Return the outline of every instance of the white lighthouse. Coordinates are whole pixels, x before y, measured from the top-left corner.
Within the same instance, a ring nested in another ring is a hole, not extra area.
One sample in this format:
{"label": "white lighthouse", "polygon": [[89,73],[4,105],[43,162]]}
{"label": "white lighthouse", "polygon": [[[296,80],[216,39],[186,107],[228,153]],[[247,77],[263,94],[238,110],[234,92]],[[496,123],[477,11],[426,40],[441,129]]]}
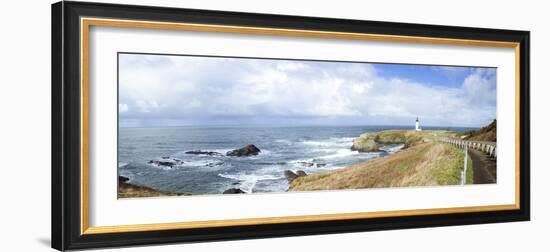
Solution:
{"label": "white lighthouse", "polygon": [[417,131],[422,131],[422,128],[421,130],[420,125],[418,117],[416,118],[415,129]]}

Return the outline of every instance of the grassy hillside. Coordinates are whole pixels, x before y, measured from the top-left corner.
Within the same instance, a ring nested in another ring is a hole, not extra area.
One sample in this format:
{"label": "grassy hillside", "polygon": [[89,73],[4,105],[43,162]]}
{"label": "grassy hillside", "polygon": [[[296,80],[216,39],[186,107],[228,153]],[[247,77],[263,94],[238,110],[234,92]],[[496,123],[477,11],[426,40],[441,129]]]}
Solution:
{"label": "grassy hillside", "polygon": [[426,142],[418,142],[410,147],[395,154],[378,159],[368,161],[353,165],[349,167],[324,173],[316,174],[298,178],[291,183],[288,191],[328,190],[395,187],[416,186],[447,185],[459,185],[461,179],[460,174],[463,168],[464,160],[464,156],[463,151],[450,145],[442,143],[429,141],[429,137]]}
{"label": "grassy hillside", "polygon": [[467,136],[465,139],[475,141],[481,141],[496,142],[496,136],[497,132],[496,125],[496,119],[495,119],[488,125],[484,127],[477,131],[468,131],[466,132]]}

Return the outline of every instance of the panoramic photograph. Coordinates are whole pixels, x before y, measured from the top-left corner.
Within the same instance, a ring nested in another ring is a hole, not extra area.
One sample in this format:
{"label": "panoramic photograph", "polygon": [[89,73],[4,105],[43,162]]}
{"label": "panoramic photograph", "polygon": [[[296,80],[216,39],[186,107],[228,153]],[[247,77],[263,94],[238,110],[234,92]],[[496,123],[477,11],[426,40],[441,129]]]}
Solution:
{"label": "panoramic photograph", "polygon": [[496,99],[496,67],[451,66],[279,59],[118,53],[118,198],[266,193],[284,193],[325,190],[351,190],[377,188],[459,186],[496,183],[497,136]]}

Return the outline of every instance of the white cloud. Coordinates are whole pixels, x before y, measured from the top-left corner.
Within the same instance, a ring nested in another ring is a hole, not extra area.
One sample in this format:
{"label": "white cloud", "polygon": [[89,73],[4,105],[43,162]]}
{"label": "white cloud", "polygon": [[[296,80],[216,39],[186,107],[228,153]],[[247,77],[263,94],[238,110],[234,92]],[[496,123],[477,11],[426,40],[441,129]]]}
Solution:
{"label": "white cloud", "polygon": [[128,105],[126,104],[119,104],[119,113],[123,113],[128,111]]}
{"label": "white cloud", "polygon": [[276,65],[277,70],[286,71],[297,71],[306,69],[309,67],[305,64],[296,62],[283,61],[285,62],[278,62]]}
{"label": "white cloud", "polygon": [[149,113],[156,110],[159,106],[157,102],[155,101],[151,101],[137,100],[135,103],[135,105],[138,111],[142,113]]}
{"label": "white cloud", "polygon": [[[256,118],[277,118],[282,122],[288,119],[331,123],[335,121],[352,124],[403,124],[419,116],[431,125],[482,125],[495,117],[495,81],[494,71],[477,69],[464,79],[463,86],[456,88],[434,87],[399,78],[384,78],[377,75],[375,67],[369,64],[334,63],[320,62],[236,59],[127,55],[121,55],[119,93],[121,102],[119,109],[126,118],[146,120],[155,118],[179,119],[199,123],[210,123],[222,117],[237,120]],[[136,109],[130,110],[127,104],[131,104]]]}

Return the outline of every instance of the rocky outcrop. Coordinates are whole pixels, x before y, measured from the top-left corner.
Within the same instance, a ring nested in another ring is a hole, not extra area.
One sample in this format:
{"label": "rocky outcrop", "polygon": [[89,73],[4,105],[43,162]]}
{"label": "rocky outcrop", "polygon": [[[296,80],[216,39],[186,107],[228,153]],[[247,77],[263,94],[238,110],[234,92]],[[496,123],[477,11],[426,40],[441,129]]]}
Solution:
{"label": "rocky outcrop", "polygon": [[362,152],[375,152],[379,151],[379,147],[374,138],[369,138],[363,134],[358,138],[354,140],[352,145],[351,150]]}
{"label": "rocky outcrop", "polygon": [[247,193],[239,188],[231,188],[226,190],[222,193],[225,194],[240,194]]}
{"label": "rocky outcrop", "polygon": [[233,150],[226,153],[227,156],[236,156],[240,157],[241,156],[246,156],[257,155],[262,151],[254,145],[252,144],[250,144],[242,148]]}
{"label": "rocky outcrop", "polygon": [[184,152],[185,154],[200,155],[211,155],[209,156],[216,155],[222,155],[221,153],[212,151],[193,150]]}
{"label": "rocky outcrop", "polygon": [[351,149],[361,152],[374,152],[383,151],[379,148],[383,145],[398,144],[403,144],[405,149],[419,143],[423,142],[425,137],[426,137],[434,133],[431,131],[423,131],[421,132],[413,130],[384,130],[386,131],[373,132],[365,133],[360,135],[360,137],[354,140]]}
{"label": "rocky outcrop", "polygon": [[129,181],[130,179],[126,177],[122,176],[119,175],[118,178],[118,182],[120,183],[124,183]]}
{"label": "rocky outcrop", "polygon": [[287,179],[290,184],[293,180],[294,180],[299,177],[307,176],[307,174],[302,170],[298,170],[295,174],[293,171],[289,170],[285,170],[284,173],[284,175]]}

